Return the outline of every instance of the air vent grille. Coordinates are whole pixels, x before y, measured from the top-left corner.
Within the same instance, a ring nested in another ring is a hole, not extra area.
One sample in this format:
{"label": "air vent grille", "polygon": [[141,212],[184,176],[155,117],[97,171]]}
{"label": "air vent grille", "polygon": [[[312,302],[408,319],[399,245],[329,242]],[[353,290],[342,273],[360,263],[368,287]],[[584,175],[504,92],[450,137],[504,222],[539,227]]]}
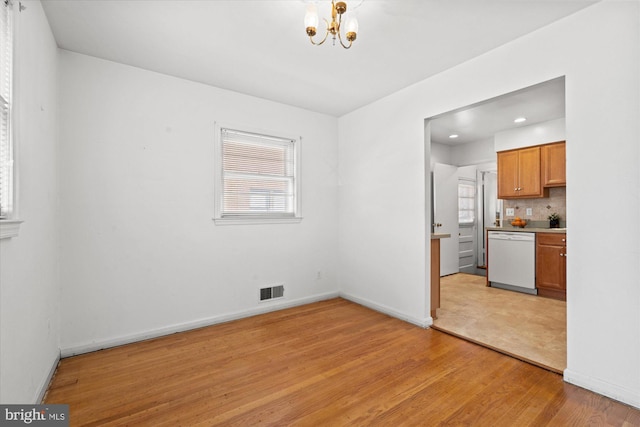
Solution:
{"label": "air vent grille", "polygon": [[260,289],[260,301],[264,301],[278,298],[282,298],[284,295],[284,285],[277,285]]}

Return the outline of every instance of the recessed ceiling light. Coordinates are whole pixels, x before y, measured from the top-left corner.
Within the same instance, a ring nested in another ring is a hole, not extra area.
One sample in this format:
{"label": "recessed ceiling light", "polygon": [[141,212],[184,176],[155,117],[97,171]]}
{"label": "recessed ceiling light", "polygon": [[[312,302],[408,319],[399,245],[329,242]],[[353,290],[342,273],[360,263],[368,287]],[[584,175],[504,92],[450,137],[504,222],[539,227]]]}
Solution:
{"label": "recessed ceiling light", "polygon": [[449,136],[449,138],[454,139],[459,137],[459,135],[455,134],[453,134]]}
{"label": "recessed ceiling light", "polygon": [[519,117],[514,120],[514,123],[521,123],[526,121],[527,119],[524,117]]}

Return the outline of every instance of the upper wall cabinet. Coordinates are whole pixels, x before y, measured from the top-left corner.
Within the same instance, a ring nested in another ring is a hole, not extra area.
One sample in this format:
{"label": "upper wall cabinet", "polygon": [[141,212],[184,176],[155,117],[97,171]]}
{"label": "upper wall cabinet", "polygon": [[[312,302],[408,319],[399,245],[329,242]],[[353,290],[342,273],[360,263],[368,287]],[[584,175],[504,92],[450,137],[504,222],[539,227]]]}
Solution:
{"label": "upper wall cabinet", "polygon": [[503,199],[526,198],[535,198],[546,197],[547,191],[543,186],[541,180],[541,146],[497,152],[498,174],[498,198]]}
{"label": "upper wall cabinet", "polygon": [[557,187],[566,186],[566,164],[565,141],[554,143],[541,146],[542,164],[542,178],[544,187]]}

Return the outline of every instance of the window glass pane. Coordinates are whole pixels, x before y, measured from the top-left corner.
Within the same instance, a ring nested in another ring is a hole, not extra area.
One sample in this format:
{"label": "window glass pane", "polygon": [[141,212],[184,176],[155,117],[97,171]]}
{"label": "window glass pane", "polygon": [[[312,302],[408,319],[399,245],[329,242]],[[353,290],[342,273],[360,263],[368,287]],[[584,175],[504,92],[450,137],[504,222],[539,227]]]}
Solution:
{"label": "window glass pane", "polygon": [[471,181],[460,181],[458,185],[458,202],[459,224],[471,224],[475,222],[475,183]]}
{"label": "window glass pane", "polygon": [[459,223],[473,223],[475,219],[474,215],[472,211],[459,211]]}
{"label": "window glass pane", "polygon": [[467,210],[471,209],[472,210],[474,206],[474,199],[470,198],[459,198],[459,209],[462,210]]}

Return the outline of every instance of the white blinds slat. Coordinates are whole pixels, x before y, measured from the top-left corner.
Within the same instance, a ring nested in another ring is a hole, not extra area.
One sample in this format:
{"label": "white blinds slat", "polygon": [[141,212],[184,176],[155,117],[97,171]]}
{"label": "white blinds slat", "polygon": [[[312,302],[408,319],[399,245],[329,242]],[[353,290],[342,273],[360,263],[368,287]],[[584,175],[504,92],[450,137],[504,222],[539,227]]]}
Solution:
{"label": "white blinds slat", "polygon": [[11,134],[12,83],[13,61],[13,43],[12,12],[10,3],[3,1],[0,7],[0,218],[4,218],[10,214],[13,208],[13,170],[12,172],[13,160]]}
{"label": "white blinds slat", "polygon": [[3,1],[0,7],[0,96],[7,102],[11,102],[11,87],[12,65],[12,50],[13,46],[12,33],[12,24],[11,5]]}

